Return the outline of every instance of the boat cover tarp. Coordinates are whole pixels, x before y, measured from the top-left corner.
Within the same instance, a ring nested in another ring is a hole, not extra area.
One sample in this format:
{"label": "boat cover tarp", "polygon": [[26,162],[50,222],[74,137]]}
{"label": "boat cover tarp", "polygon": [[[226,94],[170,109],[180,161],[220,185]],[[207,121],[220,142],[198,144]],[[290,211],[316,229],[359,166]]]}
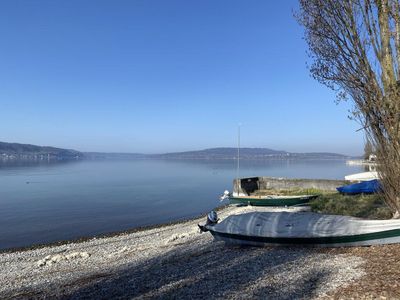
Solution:
{"label": "boat cover tarp", "polygon": [[267,237],[288,237],[292,238],[301,237],[321,237],[340,236],[355,235],[378,232],[396,229],[400,229],[400,220],[366,220],[352,217],[335,215],[329,215],[307,212],[292,213],[290,212],[252,212],[239,215],[233,215],[226,218],[220,223],[213,226],[211,230],[222,233],[252,236]]}
{"label": "boat cover tarp", "polygon": [[368,194],[372,193],[376,193],[380,191],[380,185],[379,181],[375,179],[375,180],[366,181],[354,184],[346,185],[347,186],[338,187],[337,189],[340,193],[347,194],[353,194],[351,195],[364,193]]}

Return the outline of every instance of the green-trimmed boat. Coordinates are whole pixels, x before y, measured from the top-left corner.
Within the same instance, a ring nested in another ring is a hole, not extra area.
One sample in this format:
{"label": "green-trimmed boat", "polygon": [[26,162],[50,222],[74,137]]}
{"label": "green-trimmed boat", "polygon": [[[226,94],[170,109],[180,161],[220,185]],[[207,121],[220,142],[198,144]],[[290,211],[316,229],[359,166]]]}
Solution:
{"label": "green-trimmed boat", "polygon": [[208,215],[208,223],[199,226],[202,231],[210,231],[216,240],[222,240],[224,243],[257,246],[272,246],[305,245],[317,247],[330,247],[361,246],[387,244],[400,243],[400,220],[368,220],[345,216],[320,214],[309,212],[301,212],[297,213],[285,212],[253,212],[230,216],[218,223],[218,217],[214,211],[211,219]]}
{"label": "green-trimmed boat", "polygon": [[311,200],[319,196],[317,195],[289,195],[285,196],[281,195],[268,195],[264,196],[229,196],[229,200],[231,204],[238,204],[256,206],[290,206],[306,204]]}

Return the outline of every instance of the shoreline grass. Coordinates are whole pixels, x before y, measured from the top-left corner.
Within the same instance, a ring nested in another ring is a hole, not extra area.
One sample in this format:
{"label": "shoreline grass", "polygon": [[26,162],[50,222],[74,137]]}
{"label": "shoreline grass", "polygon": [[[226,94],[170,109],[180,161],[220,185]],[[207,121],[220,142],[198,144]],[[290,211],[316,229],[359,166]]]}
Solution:
{"label": "shoreline grass", "polygon": [[369,219],[390,219],[392,216],[391,212],[384,202],[380,194],[375,194],[345,195],[335,192],[331,193],[323,193],[317,198],[310,202],[311,211],[320,213],[331,214],[344,215]]}

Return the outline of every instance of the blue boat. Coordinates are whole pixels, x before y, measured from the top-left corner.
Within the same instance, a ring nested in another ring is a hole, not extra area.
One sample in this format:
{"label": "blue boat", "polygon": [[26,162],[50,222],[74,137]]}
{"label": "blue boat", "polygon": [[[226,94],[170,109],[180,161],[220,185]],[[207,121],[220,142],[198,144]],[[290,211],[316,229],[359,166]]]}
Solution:
{"label": "blue boat", "polygon": [[370,194],[379,192],[382,189],[378,180],[374,179],[374,180],[359,182],[361,183],[352,184],[344,186],[338,187],[337,189],[340,193],[352,195],[364,193],[366,194]]}

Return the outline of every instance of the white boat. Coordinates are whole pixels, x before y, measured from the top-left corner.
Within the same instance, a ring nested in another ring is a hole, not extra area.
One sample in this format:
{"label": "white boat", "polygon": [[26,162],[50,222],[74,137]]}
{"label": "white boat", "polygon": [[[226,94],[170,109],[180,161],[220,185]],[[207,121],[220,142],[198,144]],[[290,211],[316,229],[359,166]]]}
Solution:
{"label": "white boat", "polygon": [[365,172],[353,174],[345,176],[345,180],[352,181],[367,181],[377,179],[379,179],[378,172],[374,171],[369,171],[371,172]]}
{"label": "white boat", "polygon": [[254,212],[237,215],[231,215],[218,224],[218,216],[214,212],[209,214],[208,220],[205,225],[199,225],[202,231],[208,231],[213,235],[215,239],[224,241],[224,243],[257,246],[272,246],[305,245],[317,247],[331,247],[360,246],[384,244],[400,243],[400,220],[368,220],[345,216],[320,214],[309,212],[300,212],[296,213],[286,212]]}
{"label": "white boat", "polygon": [[363,160],[347,160],[346,163],[346,165],[355,166],[376,166],[377,164],[377,163],[373,161]]}

